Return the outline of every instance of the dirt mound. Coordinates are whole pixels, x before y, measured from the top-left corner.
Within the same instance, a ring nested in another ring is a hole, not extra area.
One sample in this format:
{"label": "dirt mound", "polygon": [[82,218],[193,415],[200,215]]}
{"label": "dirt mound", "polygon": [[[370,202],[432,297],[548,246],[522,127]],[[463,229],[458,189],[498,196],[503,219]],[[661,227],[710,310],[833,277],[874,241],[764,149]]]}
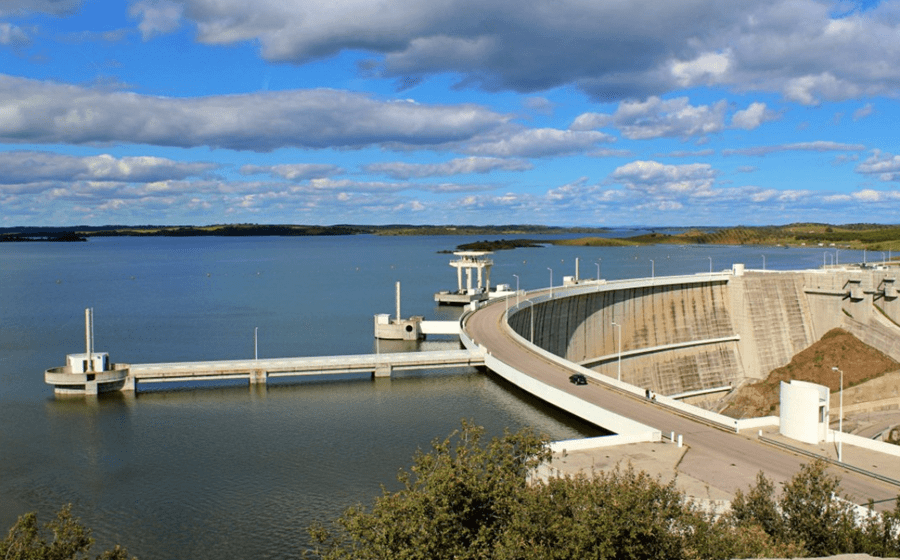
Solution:
{"label": "dirt mound", "polygon": [[789,364],[770,373],[767,379],[738,389],[728,400],[728,405],[721,413],[734,418],[743,418],[777,414],[779,406],[780,382],[794,380],[806,381],[828,386],[832,392],[840,389],[840,374],[831,369],[837,367],[844,372],[844,389],[900,368],[900,364],[874,348],[865,344],[843,329],[833,329],[811,346],[795,355]]}

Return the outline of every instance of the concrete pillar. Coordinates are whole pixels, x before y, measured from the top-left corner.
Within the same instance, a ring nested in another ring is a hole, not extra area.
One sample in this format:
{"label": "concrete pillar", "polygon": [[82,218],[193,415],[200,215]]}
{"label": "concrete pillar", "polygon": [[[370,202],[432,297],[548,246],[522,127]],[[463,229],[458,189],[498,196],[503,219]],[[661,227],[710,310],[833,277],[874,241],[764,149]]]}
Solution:
{"label": "concrete pillar", "polygon": [[391,376],[392,368],[390,364],[377,364],[374,373],[374,378],[382,378]]}
{"label": "concrete pillar", "polygon": [[249,374],[249,381],[250,385],[262,384],[266,384],[267,380],[267,374],[266,370],[258,369],[260,370],[251,370]]}
{"label": "concrete pillar", "polygon": [[471,268],[467,267],[466,270],[466,280],[467,290],[471,291],[472,287],[472,279]]}
{"label": "concrete pillar", "polygon": [[462,268],[458,266],[456,267],[457,273],[458,287],[458,291],[462,291],[463,287],[462,278]]}
{"label": "concrete pillar", "polygon": [[125,379],[124,384],[121,391],[127,391],[134,392],[136,389],[136,381],[134,377],[129,373]]}
{"label": "concrete pillar", "polygon": [[478,267],[477,270],[477,286],[480,290],[481,289],[483,285],[482,274],[482,267]]}

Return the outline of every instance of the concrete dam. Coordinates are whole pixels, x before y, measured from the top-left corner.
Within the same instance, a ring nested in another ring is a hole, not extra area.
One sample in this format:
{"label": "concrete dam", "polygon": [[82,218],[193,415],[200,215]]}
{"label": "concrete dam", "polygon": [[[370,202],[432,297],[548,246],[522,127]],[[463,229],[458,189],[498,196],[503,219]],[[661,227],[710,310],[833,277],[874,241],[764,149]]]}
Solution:
{"label": "concrete dam", "polygon": [[509,324],[516,333],[546,351],[613,378],[672,397],[727,390],[745,382],[765,378],[771,370],[788,364],[793,356],[814,343],[829,330],[839,327],[895,359],[900,361],[900,301],[895,284],[896,267],[834,267],[818,270],[781,272],[769,271],[745,271],[742,265],[735,265],[731,272],[610,282],[592,282],[556,289],[553,296],[522,301],[509,311]]}

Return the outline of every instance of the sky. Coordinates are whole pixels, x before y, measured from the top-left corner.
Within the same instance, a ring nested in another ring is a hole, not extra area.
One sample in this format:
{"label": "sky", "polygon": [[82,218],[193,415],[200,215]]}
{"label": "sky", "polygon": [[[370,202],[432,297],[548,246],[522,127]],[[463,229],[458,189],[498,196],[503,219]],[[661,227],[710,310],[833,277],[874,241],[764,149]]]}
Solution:
{"label": "sky", "polygon": [[538,224],[568,226],[727,226],[795,223],[900,223],[900,1],[755,0],[749,3],[714,0],[213,0],[167,1],[0,0],[0,226],[273,224]]}

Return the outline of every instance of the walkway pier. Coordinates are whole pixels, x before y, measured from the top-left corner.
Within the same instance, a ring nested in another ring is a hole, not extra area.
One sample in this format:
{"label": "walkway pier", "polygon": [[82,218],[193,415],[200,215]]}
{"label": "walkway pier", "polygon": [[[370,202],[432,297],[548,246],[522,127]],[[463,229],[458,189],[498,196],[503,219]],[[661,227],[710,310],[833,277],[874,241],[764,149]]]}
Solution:
{"label": "walkway pier", "polygon": [[479,350],[452,350],[373,354],[269,359],[227,360],[219,361],[137,364],[114,364],[115,379],[108,379],[104,372],[72,371],[72,366],[66,366],[48,369],[45,373],[45,382],[53,386],[57,394],[94,394],[111,391],[135,391],[138,385],[145,383],[210,381],[215,380],[247,379],[251,385],[265,384],[269,378],[371,373],[374,378],[389,377],[396,371],[442,368],[475,367],[484,366],[484,354]]}

